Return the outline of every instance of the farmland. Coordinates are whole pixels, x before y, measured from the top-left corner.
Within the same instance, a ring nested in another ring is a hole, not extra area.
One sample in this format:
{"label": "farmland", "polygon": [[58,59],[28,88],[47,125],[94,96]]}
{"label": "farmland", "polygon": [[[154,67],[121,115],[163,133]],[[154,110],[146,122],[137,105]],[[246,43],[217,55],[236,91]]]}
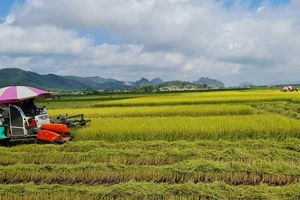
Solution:
{"label": "farmland", "polygon": [[0,147],[0,199],[158,199],[300,199],[300,93],[295,92],[285,93],[273,90],[247,90],[245,91],[233,91],[151,94],[129,94],[100,96],[64,97],[62,99],[39,102],[40,106],[45,104],[52,118],[62,113],[70,115],[84,113],[86,118],[93,119],[89,127],[71,130],[77,136],[74,140],[63,145],[43,144],[30,144],[7,147]]}

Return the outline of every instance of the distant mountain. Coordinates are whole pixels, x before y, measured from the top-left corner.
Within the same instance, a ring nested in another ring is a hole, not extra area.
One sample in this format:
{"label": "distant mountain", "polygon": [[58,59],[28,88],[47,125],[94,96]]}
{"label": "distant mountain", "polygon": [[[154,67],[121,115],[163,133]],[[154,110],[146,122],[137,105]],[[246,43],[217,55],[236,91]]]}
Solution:
{"label": "distant mountain", "polygon": [[53,74],[43,75],[38,74],[33,72],[25,71],[20,69],[14,68],[5,68],[0,70],[0,87],[4,87],[14,85],[23,85],[41,88],[44,89],[83,89],[87,86],[79,82],[67,79],[64,78]]}
{"label": "distant mountain", "polygon": [[151,83],[156,86],[162,83],[163,83],[162,79],[161,79],[157,77],[157,78],[151,80]]}
{"label": "distant mountain", "polygon": [[193,81],[194,85],[195,84],[207,85],[207,87],[216,88],[225,88],[225,87],[224,83],[218,80],[209,78],[207,77],[202,77],[197,81]]}
{"label": "distant mountain", "polygon": [[93,77],[86,77],[68,76],[64,76],[65,78],[76,81],[82,83],[88,87],[96,90],[103,89],[123,89],[132,87],[132,85],[127,82],[115,80],[116,79],[105,79],[97,76]]}
{"label": "distant mountain", "polygon": [[156,78],[150,81],[145,78],[141,78],[140,80],[132,82],[121,81],[114,79],[108,79],[102,78],[98,76],[90,77],[64,76],[60,76],[53,74],[41,75],[37,73],[26,71],[16,68],[5,68],[0,70],[0,87],[4,87],[14,85],[23,85],[35,87],[47,90],[76,90],[87,89],[89,88],[95,90],[112,90],[116,89],[120,90],[134,88],[132,87],[154,86],[163,87],[167,87],[172,85],[181,87],[185,86],[190,87],[194,84],[202,85],[206,84],[208,87],[217,88],[223,88],[224,84],[220,81],[214,79],[206,78],[200,78],[199,80],[192,83],[184,81],[173,81],[163,82],[160,78]]}
{"label": "distant mountain", "polygon": [[134,85],[137,86],[148,85],[152,85],[152,84],[149,80],[145,78],[141,78],[140,80],[135,82]]}
{"label": "distant mountain", "polygon": [[43,89],[52,90],[59,90],[61,89],[66,90],[70,90],[85,89],[90,88],[95,90],[104,89],[121,89],[130,88],[133,86],[127,82],[110,79],[105,79],[98,77],[88,77],[86,78],[74,76],[60,76],[53,74],[41,75],[36,73],[15,68],[5,68],[0,70],[0,87],[4,87],[14,85],[23,85],[35,87]]}
{"label": "distant mountain", "polygon": [[173,81],[170,81],[164,82],[158,85],[158,87],[162,87],[175,86],[180,86],[193,85],[192,83],[187,81],[182,81],[177,80]]}
{"label": "distant mountain", "polygon": [[176,81],[170,81],[164,82],[158,85],[157,88],[158,91],[177,91],[200,90],[204,88],[206,88],[202,85],[198,84],[194,84],[190,82],[186,81],[174,80]]}
{"label": "distant mountain", "polygon": [[98,88],[100,84],[100,83],[89,78],[80,77],[74,76],[63,76],[63,78],[65,78],[69,80],[75,81],[83,84],[88,87],[93,88]]}
{"label": "distant mountain", "polygon": [[99,83],[112,82],[116,82],[119,80],[112,79],[108,79],[102,78],[98,76],[93,76],[95,77],[86,77],[86,79],[93,80],[91,81]]}
{"label": "distant mountain", "polygon": [[241,82],[239,85],[239,87],[244,88],[250,87],[254,87],[254,84],[253,84],[249,82]]}

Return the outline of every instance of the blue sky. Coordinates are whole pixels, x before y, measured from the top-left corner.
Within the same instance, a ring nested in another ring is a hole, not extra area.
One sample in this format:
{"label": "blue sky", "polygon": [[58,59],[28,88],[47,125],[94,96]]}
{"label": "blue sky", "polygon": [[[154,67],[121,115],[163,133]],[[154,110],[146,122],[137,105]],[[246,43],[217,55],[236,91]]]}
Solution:
{"label": "blue sky", "polygon": [[[6,15],[9,14],[10,9],[11,5],[13,2],[14,1],[8,0],[3,0],[2,2],[1,0],[0,11],[0,19],[5,18]],[[2,19],[1,21],[3,21]]]}
{"label": "blue sky", "polygon": [[[242,3],[249,3],[250,1],[250,8],[253,9],[258,8],[262,3],[267,2],[271,5],[275,6],[288,4],[291,1],[289,0],[269,0],[267,1],[263,0],[242,0]],[[2,17],[8,14],[13,4],[17,2],[23,2],[26,0],[1,0],[0,7],[0,16]],[[231,7],[235,1],[236,0],[225,0],[223,4],[227,7]],[[219,1],[221,0],[216,0]]]}
{"label": "blue sky", "polygon": [[[115,44],[115,40],[108,34],[106,30],[102,29],[101,30],[92,28],[88,29],[78,29],[77,31],[79,36],[89,36],[93,37],[95,44],[107,43],[110,44]],[[267,0],[269,1],[263,0],[242,0],[240,4],[246,5],[244,4],[249,5],[249,10],[254,10],[261,6],[262,4],[267,3],[273,6],[279,6],[288,4],[291,0]],[[14,4],[19,3],[23,3],[27,0],[1,0],[0,7],[0,22],[4,21],[6,16],[9,14]],[[223,5],[227,8],[231,8],[236,0],[223,0],[224,4]],[[216,0],[217,2],[221,0]]]}
{"label": "blue sky", "polygon": [[[285,5],[289,3],[291,1],[289,0],[267,0],[269,1],[263,0],[242,0],[241,3],[244,4],[250,5],[249,9],[255,9],[259,7],[263,4],[267,3],[273,6]],[[225,3],[224,3],[226,7],[230,7],[234,4],[235,0],[225,0]]]}
{"label": "blue sky", "polygon": [[[182,80],[191,81],[196,80],[203,76],[222,80],[227,86],[237,85],[241,82],[250,82],[254,84],[285,83],[296,81],[300,81],[300,62],[298,58],[300,54],[300,0],[166,0],[88,0],[0,0],[0,68],[15,67],[43,74],[52,73],[63,75],[92,76],[96,75],[105,78],[113,78],[126,81],[139,80],[142,76],[151,79],[159,77],[165,80]],[[19,2],[18,6],[11,9],[15,2]],[[241,2],[239,6],[234,6],[237,2]]]}
{"label": "blue sky", "polygon": [[[88,29],[78,29],[77,31],[79,36],[92,36],[95,43],[96,44],[106,43],[111,44],[115,44],[115,40],[108,34],[106,30],[102,29],[101,30],[92,28]],[[267,0],[269,1],[261,0],[242,0],[241,3],[249,5],[249,10],[254,10],[261,6],[263,3],[267,3],[273,6],[279,6],[288,4],[291,0]],[[27,0],[1,0],[0,7],[0,22],[3,22],[15,3],[23,3]],[[224,0],[224,6],[227,8],[231,8],[235,1],[236,0]],[[221,0],[216,0],[217,2]]]}
{"label": "blue sky", "polygon": [[17,2],[23,2],[26,0],[1,0],[0,5],[0,18],[6,17],[6,15],[8,15],[13,4]]}

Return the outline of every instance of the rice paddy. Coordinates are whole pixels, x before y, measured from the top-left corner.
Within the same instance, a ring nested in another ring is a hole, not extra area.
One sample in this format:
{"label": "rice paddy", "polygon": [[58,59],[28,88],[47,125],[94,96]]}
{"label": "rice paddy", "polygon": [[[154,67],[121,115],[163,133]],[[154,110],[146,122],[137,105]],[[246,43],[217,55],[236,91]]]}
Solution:
{"label": "rice paddy", "polygon": [[39,102],[40,106],[45,104],[53,120],[58,114],[69,115],[84,113],[86,118],[92,119],[92,123],[84,128],[70,129],[76,136],[74,140],[62,145],[46,144],[27,144],[8,147],[0,147],[0,199],[163,199],[300,199],[300,122],[298,116],[300,112],[300,93],[284,93],[272,90],[239,91],[137,95],[124,94],[108,96],[62,97],[62,99]]}

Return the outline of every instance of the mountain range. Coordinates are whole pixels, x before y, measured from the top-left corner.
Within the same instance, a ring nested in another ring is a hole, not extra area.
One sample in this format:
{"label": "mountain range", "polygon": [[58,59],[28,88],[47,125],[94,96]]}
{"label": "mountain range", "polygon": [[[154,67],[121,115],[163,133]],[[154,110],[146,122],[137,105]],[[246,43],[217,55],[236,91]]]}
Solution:
{"label": "mountain range", "polygon": [[218,80],[209,78],[207,77],[201,77],[199,80],[195,81],[192,82],[195,84],[205,85],[212,88],[225,88],[225,87],[224,83]]}
{"label": "mountain range", "polygon": [[[114,79],[108,79],[102,78],[98,76],[89,77],[67,76],[61,76],[53,74],[42,75],[34,72],[26,71],[16,68],[4,68],[0,70],[0,87],[5,87],[13,85],[24,85],[50,90],[77,90],[90,88],[94,90],[106,90],[117,89],[119,90],[126,89],[148,85],[158,86],[164,82],[160,78],[156,78],[150,81],[146,78],[142,78],[137,81],[122,81]],[[210,87],[216,87],[221,88],[225,85],[220,81],[214,79],[204,78],[202,77],[197,81],[192,82],[195,84],[204,84]]]}

